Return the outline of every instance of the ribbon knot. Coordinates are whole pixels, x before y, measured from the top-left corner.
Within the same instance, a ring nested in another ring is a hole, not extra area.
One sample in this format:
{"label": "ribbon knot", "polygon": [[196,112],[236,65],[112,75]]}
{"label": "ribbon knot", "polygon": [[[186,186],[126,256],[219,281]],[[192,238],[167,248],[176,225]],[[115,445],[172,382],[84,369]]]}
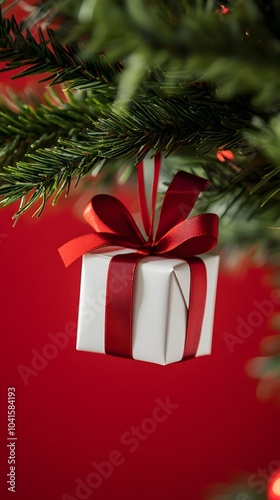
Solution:
{"label": "ribbon knot", "polygon": [[143,253],[147,254],[148,255],[152,254],[153,252],[154,242],[153,242],[145,241],[147,242],[143,242],[142,247]]}

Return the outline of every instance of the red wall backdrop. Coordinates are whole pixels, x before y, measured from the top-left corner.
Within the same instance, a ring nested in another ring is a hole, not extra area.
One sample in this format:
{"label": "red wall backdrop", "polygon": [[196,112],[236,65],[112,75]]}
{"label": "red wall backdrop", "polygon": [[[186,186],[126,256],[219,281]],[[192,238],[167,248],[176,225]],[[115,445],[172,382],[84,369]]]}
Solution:
{"label": "red wall backdrop", "polygon": [[[0,497],[4,499],[15,498],[19,500],[62,500],[85,499],[110,500],[114,498],[141,500],[206,500],[210,483],[230,481],[238,471],[244,472],[244,479],[252,493],[259,493],[265,487],[268,473],[280,463],[279,426],[279,410],[273,402],[259,403],[255,395],[257,381],[246,376],[244,366],[249,359],[259,354],[259,341],[270,332],[268,318],[230,349],[225,341],[225,334],[237,335],[238,317],[246,321],[255,309],[254,301],[267,300],[271,292],[266,283],[266,274],[272,270],[252,267],[242,273],[221,271],[219,278],[212,355],[164,367],[147,363],[75,351],[75,338],[81,262],[76,262],[66,271],[56,249],[66,241],[87,231],[87,227],[72,211],[73,199],[60,202],[57,208],[47,208],[39,221],[26,214],[13,229],[11,218],[16,206],[0,210],[1,341],[0,358],[1,382],[0,397]],[[15,439],[8,440],[8,387],[16,387],[16,418]],[[16,493],[8,492],[9,455],[14,460],[12,442],[15,442]],[[23,85],[19,79],[16,87]]]}
{"label": "red wall backdrop", "polygon": [[[0,484],[1,498],[9,498],[6,481],[8,455],[7,440],[7,388],[15,386],[16,393],[16,498],[34,500],[94,498],[104,500],[115,498],[166,500],[170,498],[200,500],[207,498],[206,486],[210,483],[230,480],[236,471],[244,471],[246,479],[252,474],[259,480],[259,468],[267,470],[273,461],[280,461],[279,432],[279,411],[273,402],[259,403],[255,397],[256,381],[247,377],[244,370],[246,361],[259,353],[259,340],[269,332],[268,319],[230,352],[224,338],[225,332],[236,335],[239,315],[246,321],[255,308],[253,302],[267,299],[271,290],[263,283],[267,270],[250,268],[246,274],[223,272],[219,276],[214,334],[213,355],[164,367],[147,363],[75,351],[75,335],[81,262],[77,262],[65,270],[56,249],[67,240],[87,231],[86,225],[72,213],[70,200],[54,208],[48,208],[39,221],[26,214],[13,229],[10,217],[15,210],[14,206],[0,211],[1,223],[1,348]],[[75,489],[87,480],[93,485],[90,489]],[[154,408],[170,402],[174,406],[160,410]],[[160,415],[162,422],[151,423],[155,415]],[[97,468],[103,462],[102,478]],[[251,492],[262,489],[255,483]]]}

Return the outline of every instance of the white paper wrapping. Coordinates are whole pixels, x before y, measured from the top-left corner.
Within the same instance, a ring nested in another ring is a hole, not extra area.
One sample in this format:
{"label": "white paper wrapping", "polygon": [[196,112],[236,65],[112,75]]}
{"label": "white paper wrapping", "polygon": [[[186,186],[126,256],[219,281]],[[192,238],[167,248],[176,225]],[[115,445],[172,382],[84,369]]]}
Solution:
{"label": "white paper wrapping", "polygon": [[[185,340],[186,324],[189,304],[190,282],[190,272],[188,264],[180,260],[153,256],[142,259],[137,265],[135,276],[133,306],[132,354],[134,359],[165,365],[182,360]],[[109,262],[113,255],[130,252],[132,250],[119,250],[103,253],[87,254],[83,256],[80,295],[77,341],[77,349],[94,352],[105,353],[105,334],[104,330],[106,285]],[[219,256],[200,256],[206,265],[207,275],[207,289],[206,304],[200,340],[196,356],[206,355],[211,353],[214,312],[219,261]],[[125,276],[121,274],[114,285],[114,295],[121,294],[126,285]]]}

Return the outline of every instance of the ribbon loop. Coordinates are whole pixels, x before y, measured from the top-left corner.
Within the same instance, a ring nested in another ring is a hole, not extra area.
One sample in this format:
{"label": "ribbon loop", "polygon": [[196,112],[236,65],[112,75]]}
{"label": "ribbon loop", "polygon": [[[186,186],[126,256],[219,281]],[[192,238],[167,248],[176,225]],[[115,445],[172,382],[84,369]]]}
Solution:
{"label": "ribbon loop", "polygon": [[171,229],[178,224],[186,219],[189,215],[194,206],[201,191],[204,190],[208,183],[208,180],[204,179],[182,171],[179,171],[173,179],[165,195],[162,206],[158,226],[156,233],[155,240],[157,241]]}
{"label": "ribbon loop", "polygon": [[104,232],[124,238],[129,242],[141,246],[145,241],[131,214],[121,201],[111,195],[101,194],[93,197],[91,201],[87,205],[84,212],[84,218],[91,226],[96,233],[102,233]]}
{"label": "ribbon loop", "polygon": [[160,240],[156,242],[153,251],[156,254],[167,254],[176,258],[183,258],[207,252],[216,245],[218,237],[218,216],[214,214],[205,214],[194,216],[179,223],[174,227],[171,228]]}

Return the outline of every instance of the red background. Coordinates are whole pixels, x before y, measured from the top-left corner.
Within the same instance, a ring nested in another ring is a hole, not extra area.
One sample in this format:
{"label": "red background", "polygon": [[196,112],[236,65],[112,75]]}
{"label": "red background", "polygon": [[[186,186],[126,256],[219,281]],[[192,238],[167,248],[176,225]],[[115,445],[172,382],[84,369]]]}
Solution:
{"label": "red background", "polygon": [[[91,495],[83,497],[106,500],[114,497],[157,500],[170,498],[200,500],[207,497],[206,486],[214,482],[229,481],[235,471],[245,471],[245,478],[263,468],[267,470],[271,462],[280,459],[279,434],[279,411],[273,402],[259,403],[255,395],[257,382],[246,375],[244,369],[246,361],[259,353],[259,340],[270,331],[267,322],[230,352],[223,338],[225,331],[236,335],[238,314],[245,320],[254,309],[253,301],[267,298],[271,291],[263,282],[267,270],[252,268],[247,273],[221,272],[218,284],[213,350],[213,355],[164,367],[147,363],[76,351],[74,336],[64,349],[58,349],[55,358],[47,360],[44,368],[23,378],[18,371],[19,364],[32,369],[32,348],[41,353],[51,341],[47,334],[64,332],[68,322],[76,322],[81,262],[76,262],[66,271],[56,250],[60,245],[71,238],[87,231],[86,225],[71,211],[72,199],[54,208],[48,208],[39,220],[32,218],[30,213],[22,217],[15,228],[10,227],[14,206],[0,211],[1,223],[0,265],[1,269],[1,401],[0,441],[1,445],[0,484],[1,498],[9,498],[5,482],[7,470],[7,388],[15,385],[17,398],[16,433],[18,437],[16,451],[16,498],[32,500],[68,499],[62,495],[66,492],[75,499],[76,478],[86,479],[93,470],[92,462],[106,462],[112,450],[119,450],[124,458],[123,465],[113,467],[113,471]],[[121,442],[121,436],[133,426],[141,426],[144,419],[151,418],[158,398],[164,402],[169,395],[171,402],[180,406],[141,443],[135,452]]]}
{"label": "red background", "polygon": [[[262,468],[266,474],[274,461],[280,461],[279,430],[279,411],[273,402],[259,403],[255,394],[257,381],[246,376],[244,368],[247,360],[259,354],[259,340],[271,332],[267,321],[230,353],[223,336],[227,332],[236,335],[237,317],[247,318],[254,309],[253,301],[266,299],[271,292],[264,280],[268,269],[250,267],[247,272],[221,271],[218,283],[213,349],[213,355],[164,367],[146,363],[75,351],[75,337],[69,337],[69,343],[64,349],[58,348],[55,356],[45,361],[44,369],[31,372],[24,380],[18,369],[32,369],[33,352],[46,353],[46,344],[53,344],[48,335],[64,332],[68,324],[77,321],[77,312],[81,262],[76,262],[66,271],[57,252],[58,247],[69,239],[87,231],[86,225],[72,212],[73,199],[59,203],[58,208],[47,208],[39,221],[26,214],[13,229],[11,218],[16,206],[0,210],[1,341],[0,436],[0,497],[24,500],[64,500],[78,498],[75,493],[77,477],[84,481],[94,470],[92,462],[106,462],[113,450],[119,450],[123,459],[122,466],[113,466],[110,476],[97,488],[84,494],[84,498],[107,500],[111,498],[161,500],[203,500],[207,498],[208,486],[213,483],[230,481],[236,472],[243,471],[246,483],[252,473],[259,480]],[[168,398],[179,407],[146,438],[133,453],[120,437],[134,426],[143,426],[146,419],[151,418],[159,398],[163,402]],[[7,387],[16,387],[16,494],[7,492]],[[258,493],[256,485],[250,488],[252,493]]]}

